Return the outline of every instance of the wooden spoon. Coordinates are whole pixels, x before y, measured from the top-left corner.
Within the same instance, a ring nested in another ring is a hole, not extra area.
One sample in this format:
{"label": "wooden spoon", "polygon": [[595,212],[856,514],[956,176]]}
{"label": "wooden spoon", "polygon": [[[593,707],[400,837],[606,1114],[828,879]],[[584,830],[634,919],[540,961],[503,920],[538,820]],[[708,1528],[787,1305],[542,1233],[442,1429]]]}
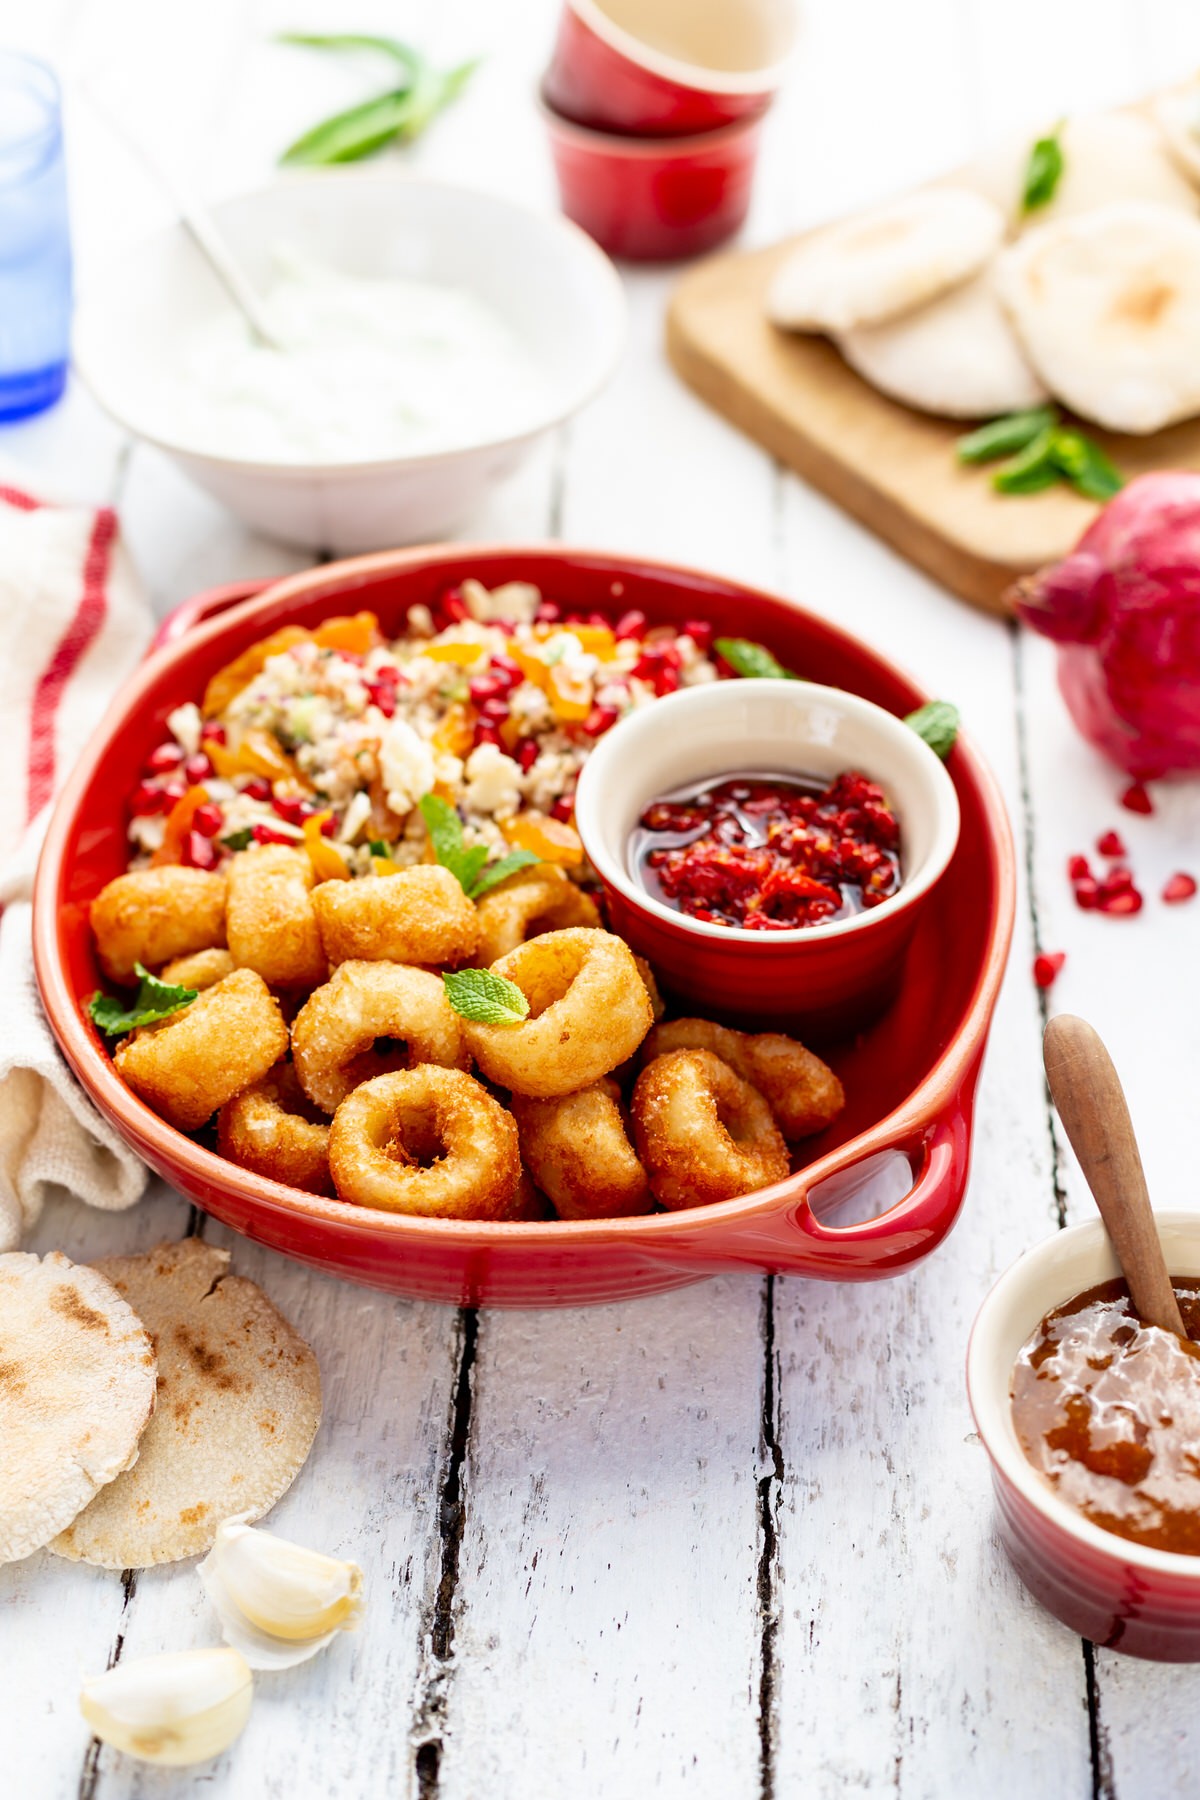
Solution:
{"label": "wooden spoon", "polygon": [[1186,1338],[1186,1332],[1166,1266],[1151,1207],[1144,1172],[1123,1090],[1110,1056],[1096,1031],[1079,1017],[1061,1015],[1050,1020],[1043,1037],[1044,1062],[1051,1095],[1104,1222],[1127,1282],[1134,1307],[1141,1320]]}

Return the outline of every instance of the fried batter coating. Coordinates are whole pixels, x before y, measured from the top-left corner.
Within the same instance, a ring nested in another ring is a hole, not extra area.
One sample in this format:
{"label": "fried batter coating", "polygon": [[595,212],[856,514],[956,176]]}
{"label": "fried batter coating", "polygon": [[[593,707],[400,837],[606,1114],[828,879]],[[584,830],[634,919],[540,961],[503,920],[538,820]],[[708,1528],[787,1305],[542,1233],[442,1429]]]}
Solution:
{"label": "fried batter coating", "polygon": [[131,871],[110,881],[91,903],[90,918],[100,962],[105,974],[116,983],[135,984],[134,964],[155,968],[178,957],[225,944],[226,881],[221,874],[175,865]]}
{"label": "fried batter coating", "polygon": [[782,1180],[789,1172],[788,1152],[765,1099],[712,1051],[678,1049],[659,1056],[647,1066],[636,1083],[631,1103],[636,1145],[656,1198],[669,1210],[712,1203],[742,1195]]}
{"label": "fried batter coating", "polygon": [[646,1174],[631,1143],[620,1107],[620,1089],[615,1081],[604,1077],[578,1093],[551,1099],[535,1099],[514,1095],[510,1104],[518,1125],[523,1161],[534,1180],[552,1201],[560,1218],[569,1219],[633,1216],[654,1210]]}
{"label": "fried batter coating", "polygon": [[306,852],[283,845],[261,845],[235,855],[229,862],[226,925],[229,949],[237,965],[254,969],[271,987],[310,988],[326,978],[328,967],[313,906],[313,866]]}
{"label": "fried batter coating", "polygon": [[328,1161],[329,1127],[304,1096],[292,1065],[281,1061],[268,1074],[221,1107],[218,1117],[218,1147],[221,1154],[234,1162],[272,1180],[315,1194],[330,1195],[334,1192]]}
{"label": "fried batter coating", "polygon": [[[393,963],[352,960],[338,965],[329,981],[312,994],[299,1013],[292,1028],[293,1057],[299,1081],[308,1098],[330,1115],[355,1086],[383,1073],[430,1064],[465,1070],[470,1061],[460,1018],[449,1005],[441,979],[427,971]],[[380,1045],[378,1040],[394,1040],[390,1045]]]}
{"label": "fried batter coating", "polygon": [[160,970],[160,979],[167,983],[192,988],[198,992],[210,987],[230,973],[236,966],[227,948],[212,948],[174,959]]}
{"label": "fried batter coating", "polygon": [[793,1142],[826,1128],[839,1114],[845,1103],[844,1087],[832,1069],[795,1039],[779,1033],[748,1034],[701,1019],[687,1018],[656,1025],[642,1047],[643,1064],[666,1052],[679,1049],[710,1049],[764,1096],[784,1137]]}
{"label": "fried batter coating", "polygon": [[479,928],[475,907],[451,872],[438,864],[419,865],[390,875],[322,883],[312,897],[326,956],[333,965],[354,959],[449,967],[469,959],[476,949]]}
{"label": "fried batter coating", "polygon": [[647,991],[655,1021],[661,1021],[666,1009],[651,965],[645,958],[634,952],[634,960]]}
{"label": "fried batter coating", "polygon": [[140,1029],[118,1046],[113,1060],[118,1073],[149,1106],[183,1131],[195,1130],[229,1100],[265,1075],[287,1050],[287,1032],[275,1000],[257,973],[239,968],[205,990],[184,1009],[155,1024]]}
{"label": "fried batter coating", "polygon": [[573,1093],[606,1075],[634,1052],[654,1022],[649,997],[628,946],[618,937],[598,929],[581,927],[544,934],[519,946],[495,963],[493,971],[521,988],[529,1002],[529,1016],[517,1025],[492,1025],[463,1020],[467,1044],[487,1078],[515,1093],[544,1098]]}
{"label": "fried batter coating", "polygon": [[476,1080],[461,1071],[427,1064],[410,1070],[382,1075],[356,1088],[338,1107],[330,1131],[330,1166],[339,1196],[360,1205],[430,1217],[496,1219],[511,1217],[522,1172],[516,1123]]}
{"label": "fried batter coating", "polygon": [[479,940],[474,959],[476,966],[488,967],[527,940],[551,931],[576,927],[598,928],[602,923],[594,901],[557,865],[545,863],[527,866],[481,898],[477,905]]}

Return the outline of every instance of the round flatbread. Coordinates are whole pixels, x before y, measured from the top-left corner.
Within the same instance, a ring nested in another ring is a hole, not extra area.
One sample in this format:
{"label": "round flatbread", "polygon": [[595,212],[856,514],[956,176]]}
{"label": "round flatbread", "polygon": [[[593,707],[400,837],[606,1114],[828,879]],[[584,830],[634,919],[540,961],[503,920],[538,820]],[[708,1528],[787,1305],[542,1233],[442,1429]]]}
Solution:
{"label": "round flatbread", "polygon": [[140,1438],[155,1408],[156,1360],[151,1338],[128,1303],[102,1274],[54,1252],[41,1259],[31,1253],[0,1254],[0,1562],[16,1561],[49,1542],[103,1489],[136,1461]]}
{"label": "round flatbread", "polygon": [[99,1495],[50,1546],[57,1554],[111,1568],[146,1566],[199,1554],[211,1547],[221,1520],[236,1514],[253,1521],[268,1511],[290,1484],[308,1456],[321,1416],[321,1381],[313,1352],[255,1283],[228,1273],[230,1254],[196,1239],[164,1244],[142,1256],[105,1259],[96,1266],[136,1310],[154,1336],[158,1354],[159,1407],[144,1437],[138,1463]]}
{"label": "round flatbread", "polygon": [[1057,135],[1063,158],[1062,173],[1048,202],[1026,214],[1023,210],[1023,196],[1033,144],[1042,133],[1031,131],[985,152],[959,177],[964,183],[999,206],[1010,224],[1024,230],[1087,213],[1098,207],[1124,201],[1144,201],[1169,207],[1194,217],[1200,209],[1196,193],[1172,157],[1162,131],[1150,120],[1129,111],[1080,115],[1067,120]]}

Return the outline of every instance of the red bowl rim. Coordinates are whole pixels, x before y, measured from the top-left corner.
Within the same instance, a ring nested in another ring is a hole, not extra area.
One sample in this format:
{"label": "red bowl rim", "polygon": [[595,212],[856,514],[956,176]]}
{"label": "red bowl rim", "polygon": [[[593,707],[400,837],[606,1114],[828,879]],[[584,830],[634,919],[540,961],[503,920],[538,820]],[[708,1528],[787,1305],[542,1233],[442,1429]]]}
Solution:
{"label": "red bowl rim", "polygon": [[548,98],[544,83],[537,88],[536,101],[552,138],[575,142],[584,150],[603,156],[668,164],[692,159],[699,154],[718,150],[743,138],[753,138],[763,127],[763,114],[757,113],[683,136],[626,134],[581,124],[559,111]]}
{"label": "red bowl rim", "polygon": [[373,1210],[303,1192],[254,1174],[205,1148],[154,1114],[120,1079],[78,1005],[58,951],[59,899],[67,842],[95,765],[163,670],[188,659],[191,652],[286,602],[327,595],[331,602],[344,600],[358,579],[415,567],[499,558],[543,564],[547,558],[664,578],[681,577],[802,613],[816,633],[849,645],[923,695],[918,683],[859,639],[777,594],[693,566],[611,551],[545,544],[439,544],[379,552],[320,566],[284,578],[151,653],[119,690],[58,796],[49,822],[34,884],[32,926],[34,966],[43,1004],[56,1039],[84,1088],[127,1141],[154,1165],[183,1168],[200,1189],[217,1187],[258,1211],[332,1224],[359,1236],[408,1243],[453,1242],[462,1248],[485,1250],[517,1245],[567,1249],[573,1246],[666,1241],[778,1213],[804,1201],[809,1189],[839,1170],[925,1133],[981,1055],[1007,959],[1015,915],[1015,853],[1006,810],[996,780],[963,733],[953,752],[971,768],[998,863],[998,904],[964,1021],[923,1079],[890,1114],[787,1178],[755,1193],[699,1208],[619,1219],[528,1221],[444,1220]]}

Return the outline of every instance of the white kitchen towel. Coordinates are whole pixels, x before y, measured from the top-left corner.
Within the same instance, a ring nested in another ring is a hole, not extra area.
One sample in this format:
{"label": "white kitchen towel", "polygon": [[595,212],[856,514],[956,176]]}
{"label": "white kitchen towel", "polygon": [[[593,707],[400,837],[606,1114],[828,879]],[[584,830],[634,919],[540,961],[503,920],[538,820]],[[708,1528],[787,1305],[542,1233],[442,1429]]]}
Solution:
{"label": "white kitchen towel", "polygon": [[145,1189],[146,1168],[98,1113],[69,1073],[42,1012],[33,974],[30,901],[37,856],[51,800],[120,683],[141,658],[153,631],[150,607],[122,544],[113,511],[48,504],[26,493],[0,470],[0,696],[4,726],[0,750],[0,1115],[0,1252],[14,1249],[36,1220],[47,1193],[60,1188],[97,1207],[116,1210],[131,1206]]}

